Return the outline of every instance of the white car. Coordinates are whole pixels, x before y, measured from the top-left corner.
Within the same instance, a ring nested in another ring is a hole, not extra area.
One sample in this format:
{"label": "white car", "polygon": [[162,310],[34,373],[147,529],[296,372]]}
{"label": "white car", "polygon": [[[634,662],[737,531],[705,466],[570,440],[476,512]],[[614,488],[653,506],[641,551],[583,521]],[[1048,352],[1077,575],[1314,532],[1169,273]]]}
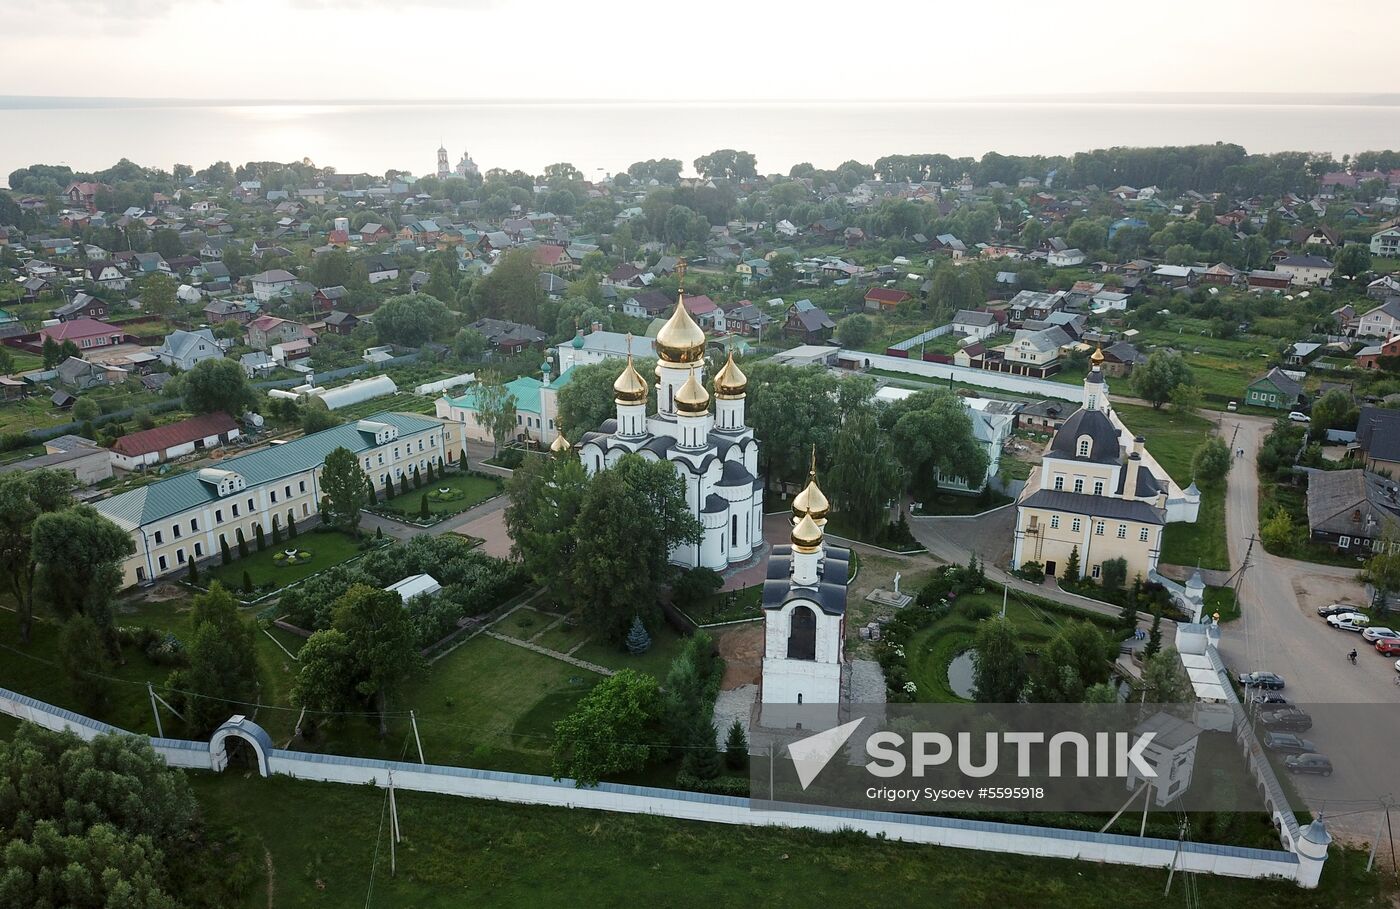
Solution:
{"label": "white car", "polygon": [[1387,627],[1368,627],[1362,633],[1363,638],[1369,642],[1374,642],[1383,638],[1400,638],[1400,634]]}
{"label": "white car", "polygon": [[1296,411],[1288,413],[1288,419],[1293,422],[1300,423],[1310,423],[1310,418],[1306,414]]}
{"label": "white car", "polygon": [[1361,631],[1369,625],[1369,619],[1365,616],[1358,613],[1346,613],[1328,617],[1327,623],[1337,630],[1354,631]]}

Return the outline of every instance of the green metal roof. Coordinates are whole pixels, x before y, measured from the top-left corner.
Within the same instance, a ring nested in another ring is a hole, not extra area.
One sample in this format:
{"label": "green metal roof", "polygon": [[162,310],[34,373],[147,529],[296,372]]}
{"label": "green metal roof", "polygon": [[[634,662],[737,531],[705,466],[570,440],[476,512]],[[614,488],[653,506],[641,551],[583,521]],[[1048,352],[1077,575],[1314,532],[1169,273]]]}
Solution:
{"label": "green metal roof", "polygon": [[[541,379],[526,375],[506,383],[504,387],[509,395],[514,397],[517,412],[526,412],[537,415],[541,414],[541,389],[545,386]],[[477,410],[478,386],[473,386],[458,397],[445,396],[450,405],[474,411]],[[548,387],[554,390],[561,388],[570,381],[573,369],[570,368],[550,382]]]}
{"label": "green metal roof", "polygon": [[[277,480],[320,465],[332,450],[343,447],[357,454],[376,447],[372,437],[361,433],[352,422],[256,452],[225,459],[211,466],[239,474],[250,487]],[[207,503],[235,498],[231,496],[219,497],[210,485],[200,479],[197,471],[189,471],[97,502],[93,505],[100,513],[124,527],[132,528],[180,513]],[[402,436],[442,425],[440,421],[410,414],[383,412],[365,419],[397,427]]]}

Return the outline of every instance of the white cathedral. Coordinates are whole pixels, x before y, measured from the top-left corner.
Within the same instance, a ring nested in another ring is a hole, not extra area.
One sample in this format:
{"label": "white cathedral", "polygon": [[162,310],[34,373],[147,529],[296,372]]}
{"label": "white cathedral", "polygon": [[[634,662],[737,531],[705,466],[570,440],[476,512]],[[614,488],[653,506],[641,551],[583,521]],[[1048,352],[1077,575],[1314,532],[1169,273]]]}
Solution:
{"label": "white cathedral", "polygon": [[647,416],[648,384],[636,370],[629,354],[625,369],[614,383],[617,416],[581,439],[577,450],[589,475],[614,465],[625,453],[636,453],[647,459],[670,461],[685,482],[687,505],[703,528],[699,545],[681,544],[671,552],[670,562],[688,568],[702,567],[718,570],[749,560],[762,545],[763,486],[758,477],[758,446],[751,429],[745,425],[746,378],[731,356],[714,378],[714,412],[710,409],[711,397],[704,384],[705,335],[679,299],[674,312],[655,338],[659,360],[656,370],[657,414]]}

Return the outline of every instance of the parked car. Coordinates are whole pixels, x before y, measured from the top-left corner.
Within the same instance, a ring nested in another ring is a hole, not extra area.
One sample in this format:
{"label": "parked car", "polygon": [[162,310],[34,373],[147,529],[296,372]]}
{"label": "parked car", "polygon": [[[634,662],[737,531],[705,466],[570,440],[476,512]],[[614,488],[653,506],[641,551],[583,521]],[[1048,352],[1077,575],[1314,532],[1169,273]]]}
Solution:
{"label": "parked car", "polygon": [[1256,671],[1240,674],[1237,679],[1241,685],[1247,688],[1257,688],[1269,690],[1281,690],[1285,688],[1285,683],[1282,677],[1274,673],[1265,671]]}
{"label": "parked car", "polygon": [[1341,630],[1359,632],[1369,625],[1369,619],[1364,615],[1357,613],[1345,613],[1328,617],[1327,621],[1334,629]]}
{"label": "parked car", "polygon": [[1375,648],[1380,654],[1389,656],[1400,653],[1400,638],[1381,638],[1375,642]]}
{"label": "parked car", "polygon": [[1267,691],[1261,691],[1251,696],[1251,702],[1258,710],[1272,710],[1290,706],[1290,702],[1283,696],[1275,692]]}
{"label": "parked car", "polygon": [[1400,634],[1387,627],[1368,627],[1361,632],[1364,639],[1370,642],[1374,642],[1386,638],[1400,638]]}
{"label": "parked car", "polygon": [[1326,619],[1334,615],[1355,612],[1357,607],[1351,605],[1338,603],[1334,603],[1328,606],[1318,607],[1317,611],[1320,618]]}
{"label": "parked car", "polygon": [[1321,754],[1313,753],[1304,753],[1289,756],[1285,758],[1285,766],[1291,773],[1308,773],[1326,776],[1330,776],[1333,770],[1330,760]]}
{"label": "parked car", "polygon": [[1302,711],[1295,708],[1261,712],[1258,717],[1258,722],[1270,731],[1281,731],[1304,732],[1311,728],[1313,724],[1311,716]]}
{"label": "parked car", "polygon": [[1302,754],[1316,751],[1314,743],[1309,740],[1301,738],[1295,734],[1287,732],[1267,732],[1264,737],[1263,742],[1265,748],[1270,751],[1283,754]]}
{"label": "parked car", "polygon": [[1288,414],[1288,420],[1297,423],[1309,423],[1310,419],[1307,414],[1297,411],[1293,411]]}
{"label": "parked car", "polygon": [[1238,405],[1236,401],[1229,401],[1227,405],[1227,410],[1230,412],[1237,412],[1238,408]]}

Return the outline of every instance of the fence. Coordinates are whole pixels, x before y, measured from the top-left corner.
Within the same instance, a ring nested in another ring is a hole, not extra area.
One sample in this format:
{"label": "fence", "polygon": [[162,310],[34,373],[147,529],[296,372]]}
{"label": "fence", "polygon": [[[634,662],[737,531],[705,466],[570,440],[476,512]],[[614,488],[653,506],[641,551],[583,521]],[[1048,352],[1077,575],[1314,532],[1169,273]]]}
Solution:
{"label": "fence", "polygon": [[[216,731],[210,743],[158,738],[150,744],[171,766],[221,771],[228,761],[223,742],[232,736],[246,739],[257,755],[260,774],[279,773],[307,780],[388,786],[390,774],[398,788],[532,804],[650,814],[683,819],[754,826],[802,827],[828,831],[848,829],[912,842],[1040,856],[1071,858],[1163,868],[1174,863],[1183,870],[1246,877],[1283,877],[1314,887],[1317,873],[1305,874],[1300,856],[1287,852],[1092,833],[855,810],[784,811],[781,805],[769,808],[747,799],[644,787],[603,784],[591,789],[577,789],[569,780],[469,769],[277,750],[260,726],[237,716]],[[71,731],[86,739],[123,730],[0,688],[0,711],[51,729]]]}
{"label": "fence", "polygon": [[924,332],[920,334],[890,346],[887,351],[899,351],[906,352],[930,340],[950,333],[954,326],[949,323]]}
{"label": "fence", "polygon": [[[261,776],[280,774],[304,780],[387,787],[391,778],[395,788],[518,803],[661,816],[684,820],[736,825],[812,829],[828,832],[848,830],[913,843],[1043,857],[1065,858],[1247,878],[1281,878],[1315,888],[1327,853],[1324,845],[1319,855],[1192,842],[862,810],[790,806],[737,797],[606,783],[579,789],[571,780],[474,769],[289,751],[274,748],[268,734],[255,723],[239,715],[217,729],[208,743],[155,737],[150,744],[171,766],[221,772],[228,762],[225,740],[237,736],[252,746]],[[70,730],[86,741],[104,734],[128,734],[123,730],[0,687],[0,712],[55,730]]]}
{"label": "fence", "polygon": [[1052,398],[1080,403],[1083,396],[1082,387],[1032,377],[906,358],[842,349],[837,356],[865,362],[869,368],[905,373],[918,378],[957,382],[1039,398]]}

